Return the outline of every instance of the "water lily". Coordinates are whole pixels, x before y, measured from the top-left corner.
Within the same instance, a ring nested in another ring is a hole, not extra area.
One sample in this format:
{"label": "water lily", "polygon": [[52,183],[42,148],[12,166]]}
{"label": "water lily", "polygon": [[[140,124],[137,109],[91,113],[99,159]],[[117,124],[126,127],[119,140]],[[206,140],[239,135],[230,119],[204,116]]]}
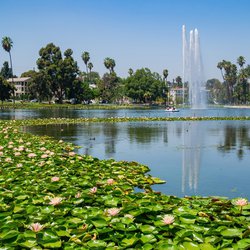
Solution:
{"label": "water lily", "polygon": [[52,182],[56,182],[60,180],[60,178],[56,176],[54,177],[52,177],[51,180]]}
{"label": "water lily", "polygon": [[172,215],[166,214],[168,215],[164,215],[162,219],[162,222],[166,225],[172,224],[174,221],[174,216]]}
{"label": "water lily", "polygon": [[28,156],[29,158],[33,158],[37,156],[35,153],[29,153]]}
{"label": "water lily", "polygon": [[130,214],[125,214],[124,217],[132,219],[134,219],[134,216]]}
{"label": "water lily", "polygon": [[33,232],[38,232],[40,231],[45,227],[39,223],[32,223],[29,227]]}
{"label": "water lily", "polygon": [[42,154],[44,155],[41,155],[42,160],[43,159],[48,157],[50,156],[46,154]]}
{"label": "water lily", "polygon": [[58,197],[53,197],[55,198],[50,198],[50,202],[49,203],[50,205],[54,205],[55,206],[60,204],[62,200],[62,198]]}
{"label": "water lily", "polygon": [[75,156],[76,153],[72,151],[73,152],[69,152],[68,155],[71,156]]}
{"label": "water lily", "polygon": [[90,189],[90,193],[92,193],[93,194],[97,192],[97,187],[94,187]]}
{"label": "water lily", "polygon": [[79,191],[75,196],[75,198],[80,198],[81,197],[81,193]]}
{"label": "water lily", "polygon": [[248,203],[247,199],[241,198],[239,199],[238,199],[233,203],[236,205],[242,207],[248,205]]}
{"label": "water lily", "polygon": [[4,147],[2,146],[0,146],[0,151],[3,150]]}
{"label": "water lily", "polygon": [[9,157],[8,156],[5,160],[5,162],[11,162],[13,160]]}
{"label": "water lily", "polygon": [[108,215],[112,216],[116,216],[120,211],[120,209],[118,208],[109,208],[111,209],[107,209],[107,211]]}
{"label": "water lily", "polygon": [[24,165],[21,163],[19,163],[15,166],[18,168],[22,167]]}
{"label": "water lily", "polygon": [[19,152],[15,152],[14,155],[16,156],[20,156],[22,154]]}
{"label": "water lily", "polygon": [[107,184],[109,185],[113,185],[115,181],[113,180],[115,179],[111,179],[111,178],[107,180]]}

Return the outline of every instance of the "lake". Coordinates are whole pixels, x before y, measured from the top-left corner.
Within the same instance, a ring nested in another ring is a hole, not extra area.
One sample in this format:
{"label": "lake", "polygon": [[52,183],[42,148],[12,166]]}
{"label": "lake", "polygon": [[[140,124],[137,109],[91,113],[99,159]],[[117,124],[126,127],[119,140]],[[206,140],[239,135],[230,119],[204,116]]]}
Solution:
{"label": "lake", "polygon": [[[245,197],[250,199],[249,183],[250,171],[250,121],[200,121],[184,122],[180,121],[170,122],[161,121],[159,122],[135,122],[113,123],[94,123],[24,127],[24,131],[39,135],[47,135],[70,142],[81,146],[77,153],[88,154],[101,159],[113,158],[117,160],[137,161],[150,167],[150,174],[167,181],[165,185],[154,185],[154,189],[166,194],[179,196],[190,195],[208,196]],[[177,113],[167,113],[162,110],[73,110],[69,109],[59,110],[5,110],[0,113],[1,119],[21,119],[51,117],[69,117],[73,118],[84,117],[140,117],[147,116],[151,117],[174,116],[250,116],[250,109],[221,109],[193,110],[185,109]]]}

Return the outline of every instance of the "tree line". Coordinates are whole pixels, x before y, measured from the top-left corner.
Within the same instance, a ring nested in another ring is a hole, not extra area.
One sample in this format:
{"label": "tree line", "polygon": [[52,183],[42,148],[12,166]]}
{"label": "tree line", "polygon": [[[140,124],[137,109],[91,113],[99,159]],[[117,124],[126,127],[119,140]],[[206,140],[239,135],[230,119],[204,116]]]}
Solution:
{"label": "tree line", "polygon": [[[135,70],[128,68],[128,76],[124,78],[119,77],[115,71],[116,63],[114,59],[108,57],[104,59],[103,64],[108,71],[101,77],[97,71],[93,71],[94,66],[91,60],[89,52],[84,51],[81,56],[82,60],[85,65],[86,71],[80,71],[78,64],[74,59],[72,49],[66,49],[63,53],[59,47],[52,43],[50,43],[39,50],[39,56],[36,63],[38,71],[32,70],[22,73],[21,77],[31,77],[32,80],[28,83],[28,87],[27,95],[18,98],[30,100],[36,98],[41,102],[54,100],[61,104],[65,99],[72,100],[76,103],[87,103],[95,99],[105,103],[122,103],[130,101],[137,103],[151,103],[155,102],[162,103],[166,103],[171,88],[178,87],[182,87],[182,80],[179,75],[171,82],[167,80],[168,76],[168,69],[163,69],[162,75],[147,68],[143,68]],[[217,79],[212,79],[208,80],[206,86],[208,93],[210,103],[233,104],[244,104],[249,102],[249,86],[248,79],[250,75],[250,66],[245,67],[246,62],[244,57],[240,56],[237,60],[238,67],[229,61],[223,60],[217,64],[217,68],[221,70],[223,82],[221,82]],[[15,76],[13,73],[11,50],[13,43],[10,37],[4,37],[2,40],[2,47],[9,55],[9,62],[4,62],[0,72],[0,100],[2,101],[10,98],[14,98],[15,85],[13,80]],[[183,85],[188,89],[188,82]]]}

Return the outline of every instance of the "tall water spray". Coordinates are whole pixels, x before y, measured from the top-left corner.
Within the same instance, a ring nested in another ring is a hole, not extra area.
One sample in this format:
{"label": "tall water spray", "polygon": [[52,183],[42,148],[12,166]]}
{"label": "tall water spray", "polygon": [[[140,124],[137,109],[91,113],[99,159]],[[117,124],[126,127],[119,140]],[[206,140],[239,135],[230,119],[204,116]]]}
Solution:
{"label": "tall water spray", "polygon": [[[192,108],[206,108],[207,98],[206,99],[205,82],[203,68],[200,47],[200,43],[199,34],[197,29],[190,31],[189,40],[188,44],[186,33],[185,24],[182,27],[182,42],[183,64],[183,83],[188,82],[189,86],[189,102]],[[183,98],[184,101],[184,95]],[[184,90],[184,85],[183,88]]]}

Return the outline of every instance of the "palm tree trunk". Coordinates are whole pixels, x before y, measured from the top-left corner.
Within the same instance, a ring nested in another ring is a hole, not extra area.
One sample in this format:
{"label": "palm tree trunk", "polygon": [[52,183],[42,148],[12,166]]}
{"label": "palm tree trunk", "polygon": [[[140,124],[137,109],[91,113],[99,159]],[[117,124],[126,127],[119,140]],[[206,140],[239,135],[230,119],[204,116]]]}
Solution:
{"label": "palm tree trunk", "polygon": [[13,106],[15,103],[15,89],[13,75],[13,71],[12,60],[10,51],[9,50],[9,54],[11,69],[11,75],[12,79],[13,93]]}

